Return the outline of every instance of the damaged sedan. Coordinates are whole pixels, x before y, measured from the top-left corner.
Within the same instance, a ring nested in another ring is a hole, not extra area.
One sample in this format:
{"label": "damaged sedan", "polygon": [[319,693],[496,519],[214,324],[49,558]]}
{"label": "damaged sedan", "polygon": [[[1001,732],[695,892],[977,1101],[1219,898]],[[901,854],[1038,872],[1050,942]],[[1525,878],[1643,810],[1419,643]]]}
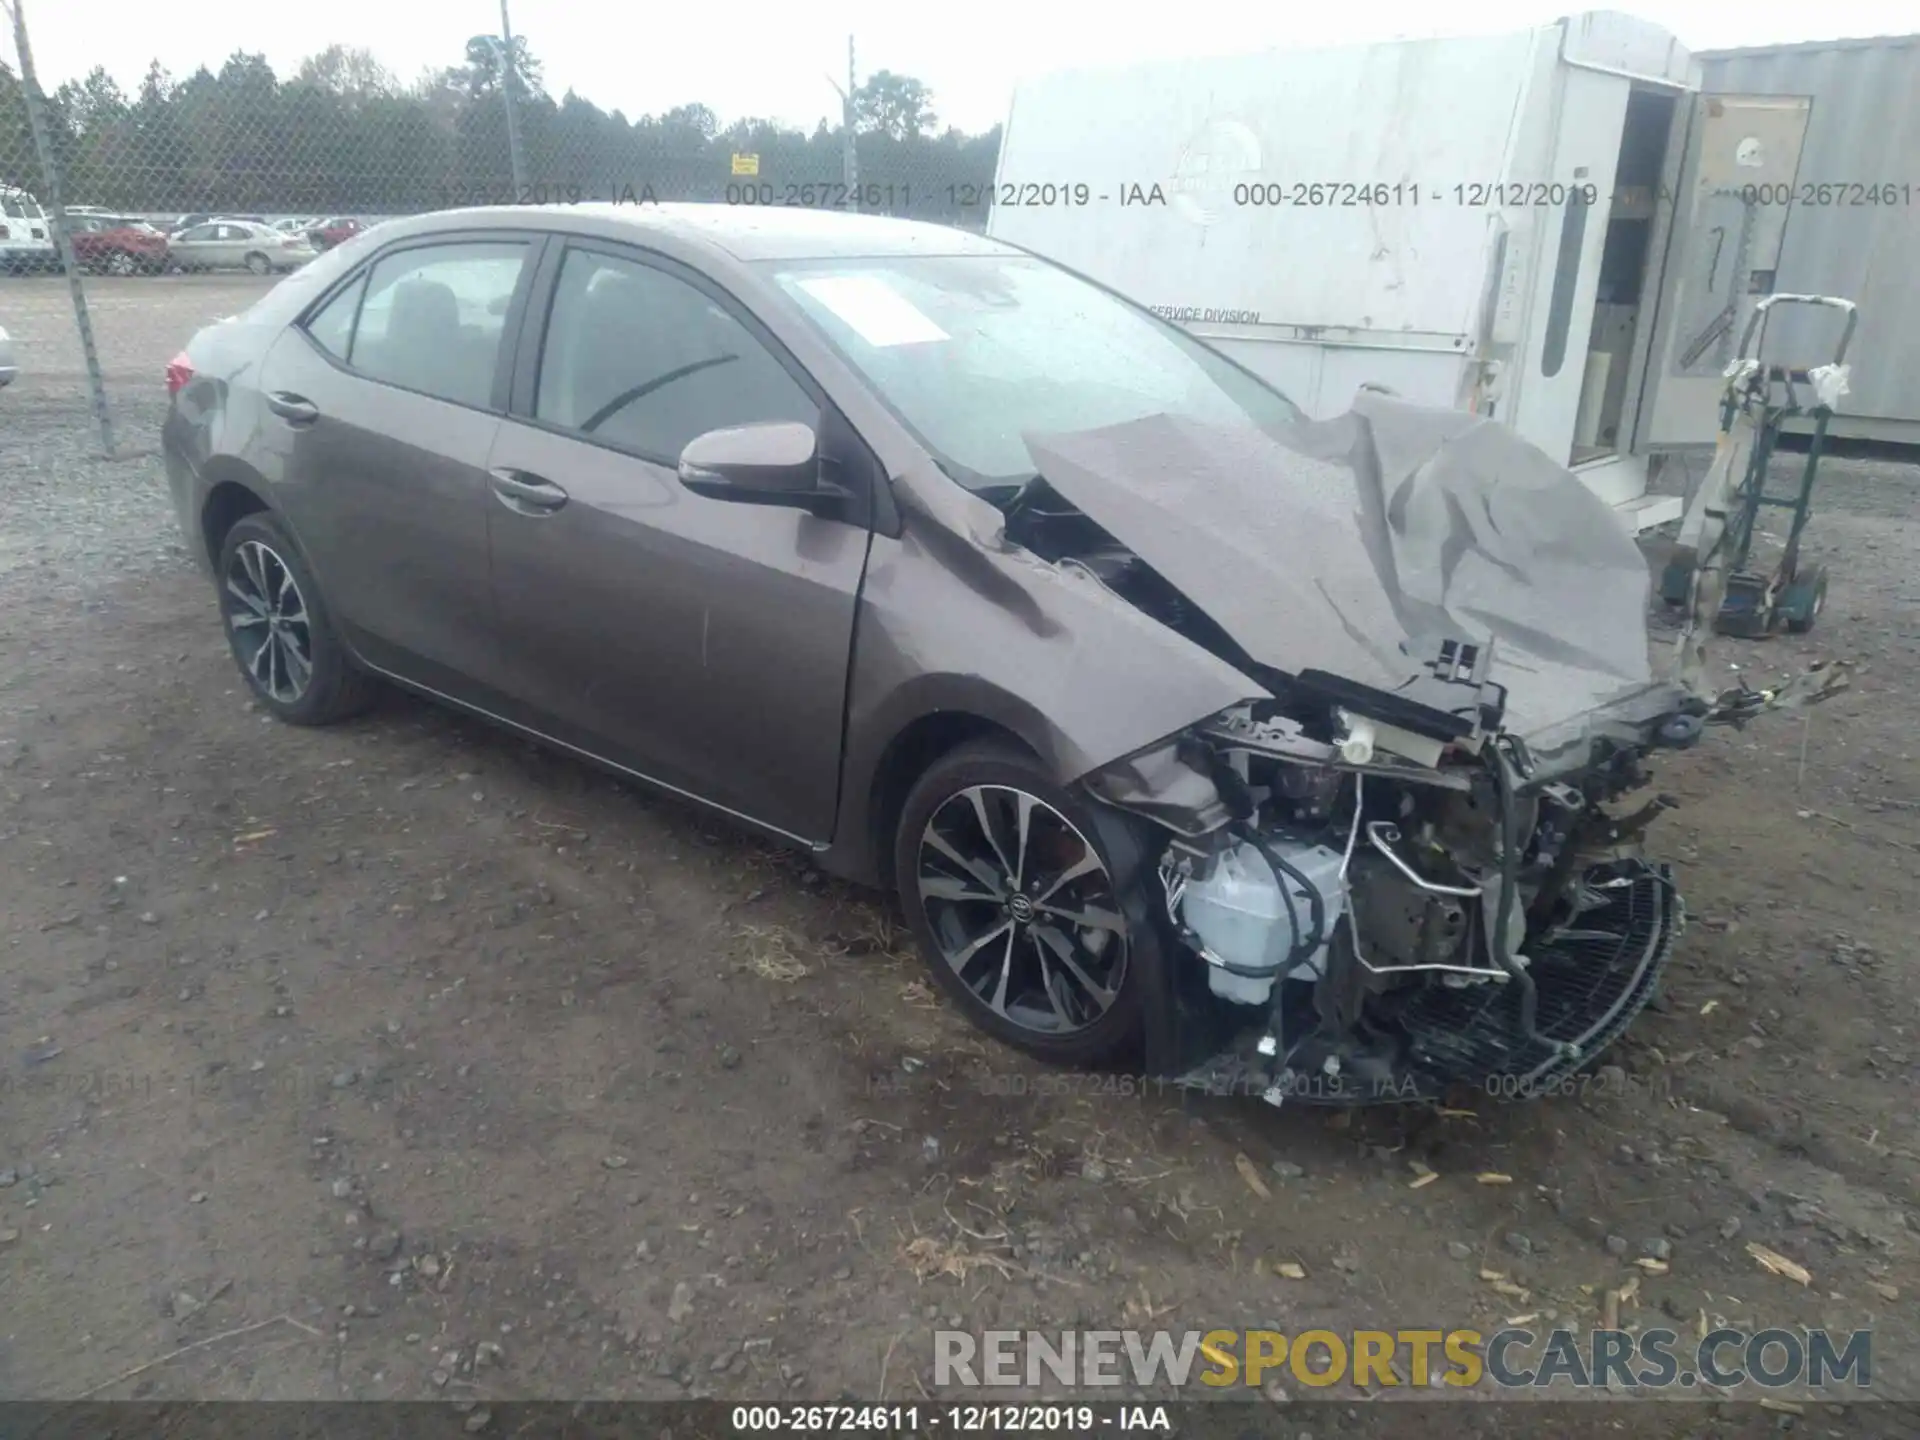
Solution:
{"label": "damaged sedan", "polygon": [[1653,995],[1685,916],[1672,874],[1641,842],[1667,800],[1648,792],[1648,760],[1768,701],[1705,695],[1697,662],[1658,674],[1644,628],[1650,580],[1637,546],[1601,500],[1502,426],[1362,392],[1350,414],[1317,423],[1231,360],[1124,298],[1021,250],[951,229],[874,217],[728,206],[466,210],[396,221],[328,252],[239,316],[200,332],[169,367],[164,453],[179,520],[209,575],[236,664],[261,706],[299,725],[349,718],[388,680],[732,816],[847,878],[894,889],[937,983],[983,1030],[1050,1062],[1131,1064],[1202,1089],[1338,1102],[1433,1096],[1495,1077],[1533,1086],[1593,1061]]}

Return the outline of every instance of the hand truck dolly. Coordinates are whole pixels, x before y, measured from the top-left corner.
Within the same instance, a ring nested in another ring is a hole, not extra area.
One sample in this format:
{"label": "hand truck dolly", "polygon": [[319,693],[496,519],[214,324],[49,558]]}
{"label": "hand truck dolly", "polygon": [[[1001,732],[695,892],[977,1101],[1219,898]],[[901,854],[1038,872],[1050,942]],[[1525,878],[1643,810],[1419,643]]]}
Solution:
{"label": "hand truck dolly", "polygon": [[[1800,634],[1812,628],[1824,605],[1829,579],[1824,565],[1800,565],[1800,545],[1811,511],[1817,471],[1833,409],[1830,402],[1845,385],[1829,390],[1821,381],[1844,376],[1843,364],[1858,318],[1854,302],[1829,296],[1778,294],[1760,299],[1746,327],[1731,365],[1722,406],[1719,444],[1703,490],[1725,487],[1725,496],[1699,495],[1683,525],[1679,544],[1661,576],[1660,597],[1672,607],[1694,603],[1701,570],[1710,569],[1723,588],[1714,617],[1715,631],[1758,639],[1782,628]],[[1844,312],[1844,325],[1830,365],[1813,370],[1761,363],[1749,350],[1773,307],[1791,304],[1831,308]],[[1813,417],[1806,462],[1796,492],[1769,495],[1766,477],[1786,420],[1803,415]],[[1770,572],[1750,567],[1758,519],[1764,508],[1784,508],[1793,515],[1783,553]],[[1738,482],[1731,480],[1741,448],[1750,452]]]}

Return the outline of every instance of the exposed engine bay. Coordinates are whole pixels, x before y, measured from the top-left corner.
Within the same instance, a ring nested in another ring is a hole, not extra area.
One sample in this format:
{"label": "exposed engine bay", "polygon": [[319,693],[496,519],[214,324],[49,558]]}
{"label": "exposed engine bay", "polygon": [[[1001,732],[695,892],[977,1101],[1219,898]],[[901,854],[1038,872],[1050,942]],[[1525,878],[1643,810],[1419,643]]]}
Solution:
{"label": "exposed engine bay", "polygon": [[[1335,732],[1318,740],[1289,717],[1231,713],[1156,759],[1209,780],[1225,814],[1222,824],[1171,840],[1157,866],[1169,930],[1182,953],[1199,961],[1212,1007],[1230,1032],[1225,1047],[1182,1077],[1206,1090],[1254,1089],[1270,1100],[1368,1101],[1442,1097],[1452,1086],[1500,1082],[1505,1093],[1523,1092],[1581,1064],[1611,1042],[1649,1000],[1685,914],[1668,869],[1641,858],[1640,833],[1668,803],[1659,798],[1619,816],[1607,804],[1646,780],[1635,755],[1621,752],[1581,781],[1530,786],[1524,746],[1508,737],[1485,737],[1419,768],[1388,748],[1420,749],[1422,737],[1341,709]],[[1108,771],[1092,783],[1112,804],[1128,807],[1125,783]]]}
{"label": "exposed engine bay", "polygon": [[1217,715],[1158,746],[1084,778],[1095,798],[1154,824],[1165,838],[1148,883],[1166,936],[1179,1037],[1170,1071],[1179,1082],[1207,1091],[1336,1104],[1441,1098],[1456,1087],[1498,1084],[1503,1095],[1535,1093],[1606,1048],[1651,999],[1686,916],[1670,870],[1641,853],[1646,828],[1673,801],[1629,798],[1648,787],[1647,755],[1692,744],[1709,722],[1745,718],[1738,696],[1715,706],[1671,690],[1621,723],[1594,726],[1552,765],[1542,765],[1521,736],[1505,728],[1506,691],[1492,680],[1494,639],[1439,635],[1418,654],[1415,678],[1392,692],[1321,671],[1281,672],[1259,661],[1134,552],[1038,478],[1004,502],[1007,538],[1052,564],[1086,574],[1134,606],[1257,679],[1272,695]]}

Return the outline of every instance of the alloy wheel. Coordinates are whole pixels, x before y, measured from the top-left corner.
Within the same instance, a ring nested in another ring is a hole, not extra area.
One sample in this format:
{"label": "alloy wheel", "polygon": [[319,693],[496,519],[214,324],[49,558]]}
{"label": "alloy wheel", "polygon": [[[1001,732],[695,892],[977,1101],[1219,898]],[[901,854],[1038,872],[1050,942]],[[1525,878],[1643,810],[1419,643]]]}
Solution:
{"label": "alloy wheel", "polygon": [[1085,1030],[1100,1020],[1119,998],[1128,960],[1128,933],[1111,878],[1098,851],[1070,821],[1038,797],[1010,786],[983,784],[960,789],[936,808],[923,830],[918,849],[916,880],[919,898],[942,958],[975,999],[1006,1021],[1025,1030],[1056,1037]]}
{"label": "alloy wheel", "polygon": [[312,636],[305,602],[288,565],[274,550],[260,541],[248,540],[236,547],[227,567],[223,587],[224,609],[236,655],[246,673],[265,694],[281,704],[296,704],[312,681]]}
{"label": "alloy wheel", "polygon": [[136,264],[133,257],[125,252],[116,251],[109,256],[106,267],[109,272],[116,276],[130,276],[135,272]]}

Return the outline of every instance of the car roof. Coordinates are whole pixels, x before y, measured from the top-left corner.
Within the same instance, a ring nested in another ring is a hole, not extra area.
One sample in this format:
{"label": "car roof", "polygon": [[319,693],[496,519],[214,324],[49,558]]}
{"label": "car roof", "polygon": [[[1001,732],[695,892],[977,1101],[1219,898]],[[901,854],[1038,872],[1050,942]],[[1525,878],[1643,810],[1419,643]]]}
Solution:
{"label": "car roof", "polygon": [[466,228],[478,223],[571,230],[648,240],[676,240],[690,248],[719,252],[739,262],[921,255],[1019,255],[1023,252],[975,233],[928,222],[804,207],[665,202],[502,207],[440,212],[398,223],[414,233]]}

